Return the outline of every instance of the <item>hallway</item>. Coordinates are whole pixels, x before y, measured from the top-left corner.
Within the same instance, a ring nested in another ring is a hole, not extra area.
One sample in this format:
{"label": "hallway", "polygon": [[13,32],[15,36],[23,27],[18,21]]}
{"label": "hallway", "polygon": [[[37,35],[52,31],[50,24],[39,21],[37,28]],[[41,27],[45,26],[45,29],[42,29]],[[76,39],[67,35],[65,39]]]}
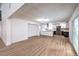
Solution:
{"label": "hallway", "polygon": [[55,35],[54,37],[46,36],[37,36],[31,37],[27,40],[12,44],[13,45],[4,48],[0,50],[0,55],[5,55],[6,56],[8,55],[11,56],[9,55],[16,56],[14,55],[19,56],[71,56],[76,55],[70,43],[69,42],[68,38],[62,37],[64,36],[59,36]]}

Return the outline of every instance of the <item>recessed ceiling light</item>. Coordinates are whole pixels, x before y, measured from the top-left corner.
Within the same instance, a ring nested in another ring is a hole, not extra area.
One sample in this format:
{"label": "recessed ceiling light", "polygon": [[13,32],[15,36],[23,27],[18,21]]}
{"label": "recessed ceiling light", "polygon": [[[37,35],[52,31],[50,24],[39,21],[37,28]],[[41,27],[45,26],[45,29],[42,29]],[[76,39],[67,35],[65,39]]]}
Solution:
{"label": "recessed ceiling light", "polygon": [[48,22],[50,20],[48,18],[44,19],[45,18],[39,18],[41,19],[37,19],[37,21],[44,22]]}

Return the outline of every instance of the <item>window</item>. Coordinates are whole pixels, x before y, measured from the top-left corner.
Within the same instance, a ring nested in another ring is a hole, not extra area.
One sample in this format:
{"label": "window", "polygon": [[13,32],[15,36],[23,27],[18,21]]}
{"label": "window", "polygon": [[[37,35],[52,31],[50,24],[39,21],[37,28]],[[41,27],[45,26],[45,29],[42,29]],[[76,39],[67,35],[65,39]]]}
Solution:
{"label": "window", "polygon": [[52,30],[53,28],[53,24],[52,23],[48,23],[44,25],[42,25],[42,31]]}
{"label": "window", "polygon": [[42,25],[42,31],[46,31],[47,26],[46,25]]}
{"label": "window", "polygon": [[61,28],[66,28],[66,23],[60,23]]}
{"label": "window", "polygon": [[49,23],[49,30],[52,30],[53,26],[52,23]]}

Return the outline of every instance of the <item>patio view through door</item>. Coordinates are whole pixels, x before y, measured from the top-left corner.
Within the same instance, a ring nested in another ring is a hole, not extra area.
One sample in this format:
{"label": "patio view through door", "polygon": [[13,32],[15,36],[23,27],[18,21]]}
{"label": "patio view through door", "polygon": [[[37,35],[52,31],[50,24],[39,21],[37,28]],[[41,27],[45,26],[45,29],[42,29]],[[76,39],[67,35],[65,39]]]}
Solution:
{"label": "patio view through door", "polygon": [[78,54],[78,26],[79,22],[78,24],[79,18],[78,17],[74,19],[73,22],[73,29],[72,27],[73,31],[73,44],[75,48],[75,49],[77,52]]}

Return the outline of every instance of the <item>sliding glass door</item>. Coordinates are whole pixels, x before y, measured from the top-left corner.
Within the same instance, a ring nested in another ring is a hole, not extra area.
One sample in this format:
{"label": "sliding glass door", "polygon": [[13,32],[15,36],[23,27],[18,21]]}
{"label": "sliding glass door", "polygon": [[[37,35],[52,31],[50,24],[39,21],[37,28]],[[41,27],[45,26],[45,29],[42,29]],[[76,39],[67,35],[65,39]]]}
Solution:
{"label": "sliding glass door", "polygon": [[78,29],[79,31],[78,26],[79,22],[78,24],[79,18],[78,17],[74,19],[73,22],[73,45],[75,49],[77,52],[78,54]]}

